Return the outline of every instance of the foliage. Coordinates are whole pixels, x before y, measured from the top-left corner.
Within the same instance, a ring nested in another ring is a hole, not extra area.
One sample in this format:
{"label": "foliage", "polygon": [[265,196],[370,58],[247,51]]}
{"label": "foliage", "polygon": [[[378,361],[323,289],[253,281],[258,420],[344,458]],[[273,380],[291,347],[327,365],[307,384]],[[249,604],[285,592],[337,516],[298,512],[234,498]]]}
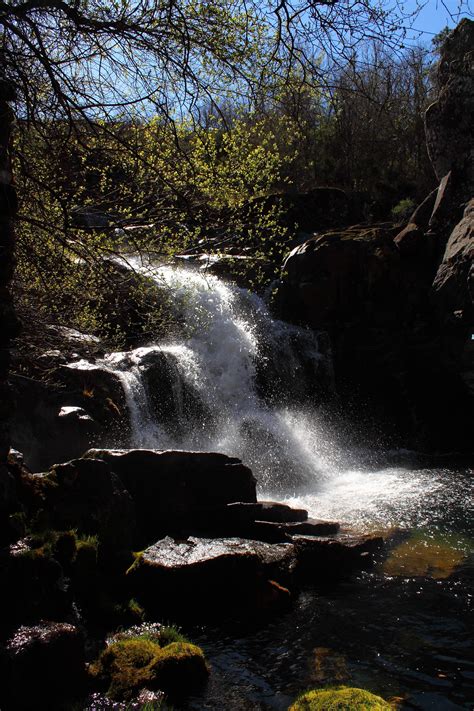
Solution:
{"label": "foliage", "polygon": [[403,223],[407,221],[413,212],[416,206],[414,201],[410,198],[404,198],[392,209],[391,214],[395,222],[399,223]]}
{"label": "foliage", "polygon": [[302,694],[290,707],[288,711],[390,711],[391,706],[380,697],[361,689],[348,687],[337,687],[327,689],[313,690]]}
{"label": "foliage", "polygon": [[[399,51],[407,16],[387,13],[374,0],[365,0],[284,4],[235,3],[223,0],[211,4],[187,0],[134,3],[128,0],[118,3],[91,0],[81,3],[64,2],[18,2],[2,6],[2,60],[0,71],[16,85],[18,126],[14,144],[14,166],[21,204],[17,234],[17,274],[15,284],[16,305],[28,331],[36,331],[38,321],[63,324],[102,336],[111,347],[123,348],[167,330],[168,301],[157,300],[147,281],[116,273],[110,258],[124,251],[145,251],[164,261],[174,254],[199,249],[243,251],[278,264],[290,237],[276,202],[270,210],[258,200],[287,190],[299,191],[330,183],[362,193],[367,215],[377,217],[371,205],[382,200],[385,217],[402,196],[423,193],[430,178],[420,115],[429,95],[426,51]],[[369,26],[375,42],[368,46],[361,42]]]}

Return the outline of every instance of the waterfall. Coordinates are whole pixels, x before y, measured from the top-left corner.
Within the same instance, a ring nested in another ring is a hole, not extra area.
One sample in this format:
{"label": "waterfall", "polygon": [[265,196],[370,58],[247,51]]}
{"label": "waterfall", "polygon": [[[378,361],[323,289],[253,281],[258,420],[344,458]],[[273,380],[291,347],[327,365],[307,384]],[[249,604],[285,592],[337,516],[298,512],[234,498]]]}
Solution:
{"label": "waterfall", "polygon": [[[292,404],[309,392],[323,370],[326,381],[331,375],[330,354],[320,352],[317,335],[302,328],[273,319],[264,301],[255,294],[189,267],[155,266],[138,258],[127,258],[129,267],[154,280],[159,288],[170,289],[184,327],[184,335],[179,339],[164,341],[128,352],[110,353],[99,364],[121,380],[129,410],[132,435],[130,445],[136,447],[172,448],[220,451],[240,458],[253,469],[261,488],[276,494],[299,486],[327,465],[323,443],[315,436],[313,419]],[[150,385],[150,369],[167,368],[165,385],[158,380]],[[163,399],[174,401],[158,423],[156,412]],[[83,360],[72,367],[87,367]]]}

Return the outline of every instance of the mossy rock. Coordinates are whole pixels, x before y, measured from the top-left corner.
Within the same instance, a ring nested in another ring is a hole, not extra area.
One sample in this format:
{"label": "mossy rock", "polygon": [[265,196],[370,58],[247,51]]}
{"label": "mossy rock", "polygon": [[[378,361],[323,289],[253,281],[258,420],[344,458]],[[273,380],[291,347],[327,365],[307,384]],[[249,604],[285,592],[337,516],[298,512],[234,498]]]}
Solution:
{"label": "mossy rock", "polygon": [[296,700],[291,706],[288,711],[390,711],[392,708],[389,703],[380,697],[362,689],[347,687],[338,687],[340,688],[329,689],[313,690],[305,693]]}
{"label": "mossy rock", "polygon": [[114,642],[108,646],[89,670],[92,677],[107,688],[107,695],[113,699],[130,699],[140,688],[161,689],[172,695],[182,695],[183,689],[191,690],[204,681],[209,673],[203,652],[199,647],[189,643],[175,642],[164,647],[150,640],[142,638],[133,638]]}

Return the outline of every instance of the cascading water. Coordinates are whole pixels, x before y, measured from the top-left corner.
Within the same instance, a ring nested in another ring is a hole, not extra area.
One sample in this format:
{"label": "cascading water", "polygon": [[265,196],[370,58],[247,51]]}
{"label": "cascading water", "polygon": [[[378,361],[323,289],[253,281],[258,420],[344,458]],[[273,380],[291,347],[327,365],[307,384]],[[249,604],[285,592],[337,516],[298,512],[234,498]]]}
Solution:
{"label": "cascading water", "polygon": [[93,365],[83,360],[70,364],[76,368],[102,367],[112,373],[122,384],[129,412],[131,430],[130,447],[217,451],[241,458],[255,472],[261,496],[274,497],[308,509],[311,515],[337,519],[362,528],[395,525],[423,525],[442,510],[463,507],[472,495],[471,487],[447,486],[442,474],[398,468],[365,471],[353,463],[353,454],[337,446],[337,439],[315,410],[313,404],[317,397],[315,384],[330,383],[332,375],[330,352],[320,347],[321,336],[272,318],[263,300],[256,295],[203,272],[186,267],[154,266],[135,257],[127,259],[129,267],[155,281],[157,288],[171,290],[182,325],[182,336],[126,352],[111,353]]}
{"label": "cascading water", "polygon": [[[325,369],[325,378],[331,377],[330,356],[320,354],[317,336],[300,328],[272,319],[263,300],[256,295],[201,272],[186,267],[152,266],[136,258],[127,260],[130,267],[154,280],[159,288],[171,289],[184,326],[182,342],[163,342],[129,352],[111,353],[99,363],[121,380],[130,416],[131,434],[130,447],[175,448],[220,451],[240,458],[252,467],[261,488],[289,491],[322,468],[321,453],[302,433],[303,416],[281,405],[282,400],[295,400],[296,393],[307,390],[317,378],[319,369]],[[160,399],[159,389],[164,387],[158,376],[153,392],[149,380],[150,370],[163,368],[164,360],[174,376],[167,382],[173,393],[172,412],[165,413],[162,423],[158,422],[153,402]],[[183,391],[192,400],[197,407],[182,407]],[[85,368],[89,365],[81,360],[70,367]]]}

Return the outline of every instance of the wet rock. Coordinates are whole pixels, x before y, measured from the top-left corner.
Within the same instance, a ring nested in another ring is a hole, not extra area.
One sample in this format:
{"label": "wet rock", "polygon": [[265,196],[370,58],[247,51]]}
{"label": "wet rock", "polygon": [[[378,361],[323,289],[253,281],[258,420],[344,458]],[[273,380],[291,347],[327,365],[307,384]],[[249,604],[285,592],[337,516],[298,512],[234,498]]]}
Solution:
{"label": "wet rock", "polygon": [[204,524],[228,504],[234,502],[256,503],[256,483],[251,470],[242,464],[240,460],[217,453],[149,450],[90,450],[85,456],[87,460],[104,460],[117,475],[130,493],[135,504],[144,541],[170,532],[189,531]]}
{"label": "wet rock", "polygon": [[322,536],[337,534],[340,528],[340,524],[336,522],[308,519],[307,521],[282,523],[257,520],[251,530],[255,539],[271,542],[282,542],[290,540],[295,535]]}
{"label": "wet rock", "polygon": [[258,521],[263,521],[276,522],[280,523],[299,522],[306,521],[308,517],[308,512],[303,509],[296,509],[281,503],[269,501],[259,501]]}
{"label": "wet rock", "polygon": [[370,565],[373,557],[383,546],[383,539],[377,536],[369,535],[357,535],[341,533],[333,537],[319,537],[303,535],[293,535],[292,540],[295,547],[298,562],[297,573],[303,578],[313,580],[322,584],[333,579],[342,578],[350,575],[353,571]]}
{"label": "wet rock", "polygon": [[20,627],[7,642],[5,656],[2,664],[4,671],[2,686],[0,693],[3,698],[2,708],[27,711],[38,708],[58,709],[63,708],[83,691],[85,679],[85,668],[84,645],[81,633],[75,626],[62,622],[47,622],[31,627]]}
{"label": "wet rock", "polygon": [[[251,612],[259,609],[268,592],[268,580],[284,583],[291,579],[295,563],[294,546],[288,543],[272,545],[263,542],[233,538],[204,539],[192,537],[184,541],[176,541],[167,537],[144,551],[129,572],[130,582],[135,595],[149,608],[168,611],[177,610],[180,615],[211,615],[231,617],[244,610]],[[192,610],[188,609],[191,594]]]}
{"label": "wet rock", "polygon": [[145,353],[140,359],[140,369],[142,373],[144,384],[147,391],[153,414],[157,422],[166,430],[171,425],[172,435],[176,438],[190,430],[197,421],[211,431],[213,424],[213,418],[212,414],[203,401],[201,396],[185,378],[183,378],[178,364],[179,358],[175,354],[162,350],[155,349]]}

